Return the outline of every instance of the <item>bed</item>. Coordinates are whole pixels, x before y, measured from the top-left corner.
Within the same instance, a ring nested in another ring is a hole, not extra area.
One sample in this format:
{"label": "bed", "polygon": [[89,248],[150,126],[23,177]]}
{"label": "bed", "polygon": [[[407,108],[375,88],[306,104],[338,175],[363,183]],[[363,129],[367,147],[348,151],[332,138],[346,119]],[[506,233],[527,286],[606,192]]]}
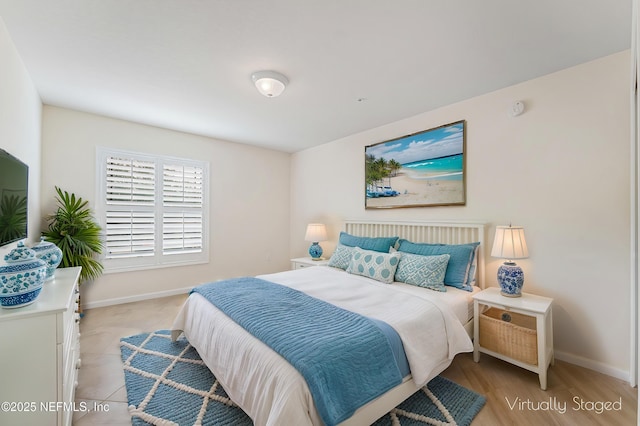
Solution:
{"label": "bed", "polygon": [[[452,245],[480,243],[474,254],[473,266],[469,271],[470,291],[449,286],[444,293],[394,281],[391,285],[335,267],[321,266],[258,276],[259,280],[268,281],[328,302],[338,307],[392,325],[402,340],[410,372],[403,374],[400,383],[360,407],[340,424],[345,425],[370,424],[400,403],[449,366],[456,353],[473,351],[470,337],[472,333],[472,295],[483,286],[484,268],[483,253],[485,228],[482,223],[370,222],[349,220],[345,222],[344,231],[348,235],[370,238],[397,236],[406,242]],[[199,293],[191,293],[172,325],[172,335],[175,340],[182,332],[195,348],[230,396],[258,425],[319,425],[324,423],[304,377],[290,363],[264,343],[248,332]]]}

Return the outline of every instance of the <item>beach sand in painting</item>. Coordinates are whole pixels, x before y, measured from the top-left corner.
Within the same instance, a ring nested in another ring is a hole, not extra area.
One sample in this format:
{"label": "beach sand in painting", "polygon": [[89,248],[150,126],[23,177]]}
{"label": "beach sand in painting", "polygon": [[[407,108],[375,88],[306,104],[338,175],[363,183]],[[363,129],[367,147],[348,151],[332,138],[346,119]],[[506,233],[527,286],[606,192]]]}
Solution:
{"label": "beach sand in painting", "polygon": [[[401,173],[396,176],[391,178],[391,187],[401,195],[390,197],[366,198],[366,207],[373,208],[396,207],[404,207],[422,205],[431,205],[462,204],[464,201],[464,189],[462,180],[424,179],[415,179],[404,173]],[[385,178],[385,186],[389,182]]]}

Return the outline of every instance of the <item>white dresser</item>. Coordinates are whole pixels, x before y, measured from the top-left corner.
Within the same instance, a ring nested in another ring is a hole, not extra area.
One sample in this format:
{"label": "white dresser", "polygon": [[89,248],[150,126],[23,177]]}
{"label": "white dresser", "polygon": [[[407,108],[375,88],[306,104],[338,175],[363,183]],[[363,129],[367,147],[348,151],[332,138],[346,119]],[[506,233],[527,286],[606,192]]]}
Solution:
{"label": "white dresser", "polygon": [[74,409],[79,409],[74,404],[74,399],[78,370],[80,364],[79,353],[78,279],[81,268],[57,268],[54,280],[46,282],[38,298],[33,304],[17,309],[0,309],[0,425],[71,425]]}

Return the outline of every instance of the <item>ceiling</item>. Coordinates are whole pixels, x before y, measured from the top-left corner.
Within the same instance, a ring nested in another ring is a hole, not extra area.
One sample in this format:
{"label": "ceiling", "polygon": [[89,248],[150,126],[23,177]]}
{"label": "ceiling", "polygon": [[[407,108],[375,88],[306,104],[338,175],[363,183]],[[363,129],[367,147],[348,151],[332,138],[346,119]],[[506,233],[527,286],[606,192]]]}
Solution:
{"label": "ceiling", "polygon": [[[631,0],[548,0],[526,1],[502,0],[163,0],[0,0],[0,14],[44,103],[225,140],[295,152],[630,48],[631,34]],[[276,70],[286,75],[291,83],[279,98],[267,98],[257,93],[250,76],[257,70]]]}

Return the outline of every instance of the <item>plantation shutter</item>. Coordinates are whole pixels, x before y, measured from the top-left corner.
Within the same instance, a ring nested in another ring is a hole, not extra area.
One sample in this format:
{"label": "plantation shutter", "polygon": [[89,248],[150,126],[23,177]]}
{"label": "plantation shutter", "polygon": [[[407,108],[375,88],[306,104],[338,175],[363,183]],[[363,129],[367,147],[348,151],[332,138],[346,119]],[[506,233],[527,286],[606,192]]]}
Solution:
{"label": "plantation shutter", "polygon": [[209,254],[207,232],[208,203],[206,197],[208,185],[208,166],[206,162],[168,157],[162,157],[100,148],[98,154],[100,183],[99,209],[105,237],[104,271],[132,270],[207,262]]}
{"label": "plantation shutter", "polygon": [[155,251],[155,166],[153,162],[126,158],[106,157],[106,248],[107,258],[115,258],[145,256],[153,256]]}
{"label": "plantation shutter", "polygon": [[162,247],[164,255],[198,251],[202,249],[203,241],[203,169],[198,167],[171,165],[164,165],[163,173],[163,207]]}

